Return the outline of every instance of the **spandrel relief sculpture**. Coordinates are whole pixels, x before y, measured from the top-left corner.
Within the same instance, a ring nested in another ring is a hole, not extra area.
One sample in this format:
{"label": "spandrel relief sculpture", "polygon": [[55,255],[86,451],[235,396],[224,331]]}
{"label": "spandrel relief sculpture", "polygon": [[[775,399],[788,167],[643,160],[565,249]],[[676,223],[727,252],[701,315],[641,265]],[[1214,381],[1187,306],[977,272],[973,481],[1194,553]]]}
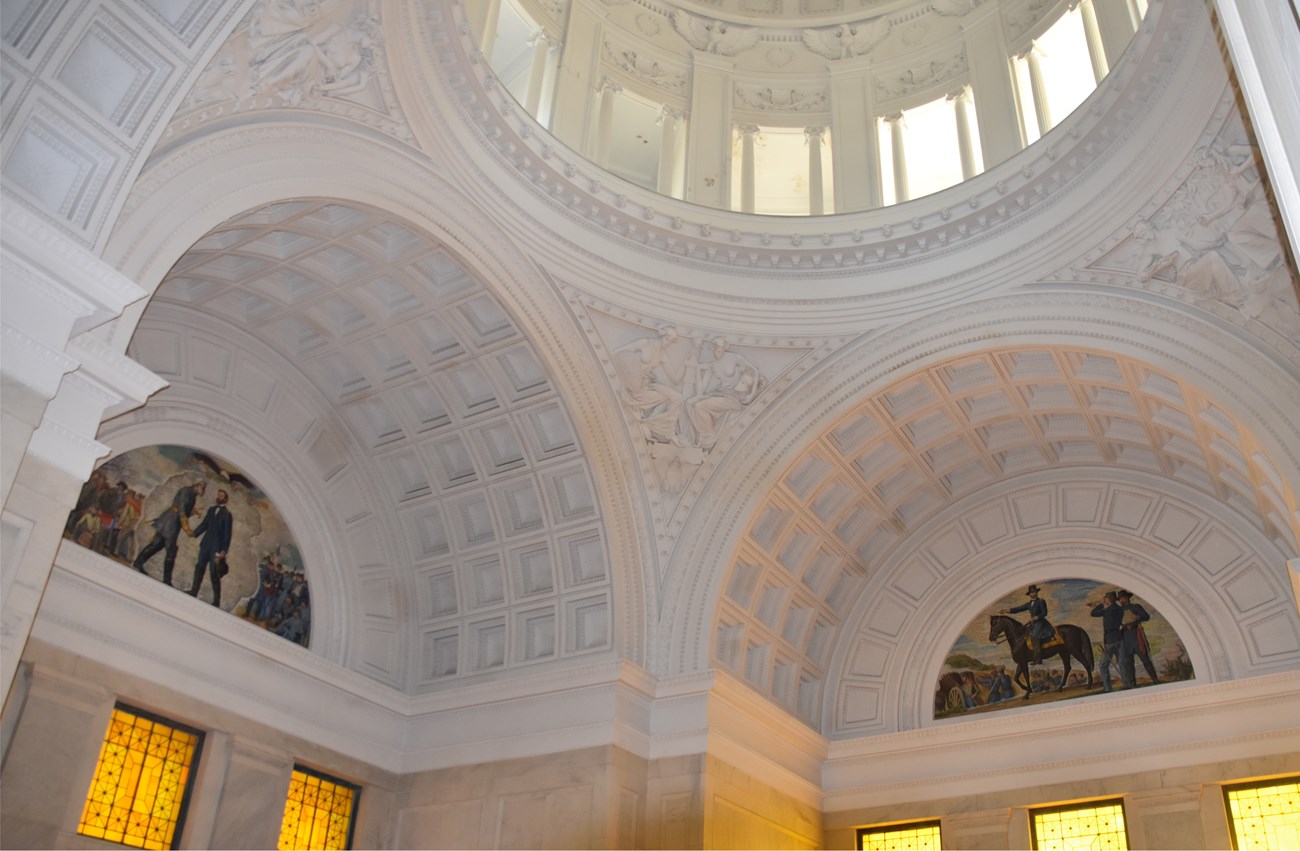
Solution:
{"label": "spandrel relief sculpture", "polygon": [[1174,285],[1173,293],[1203,304],[1216,302],[1227,305],[1283,334],[1300,337],[1300,306],[1297,301],[1298,282],[1287,262],[1278,225],[1274,217],[1257,150],[1245,142],[1245,128],[1234,122],[1216,141],[1195,151],[1187,178],[1158,210],[1134,223],[1128,236],[1093,267],[1131,269],[1134,282],[1142,286]]}
{"label": "spandrel relief sculpture", "polygon": [[613,358],[620,399],[639,429],[640,436],[648,445],[664,491],[679,493],[706,454],[715,447],[733,419],[755,401],[767,383],[759,367],[724,337],[700,339],[683,336],[677,328],[668,326],[652,336],[639,336],[614,349]]}
{"label": "spandrel relief sculpture", "polygon": [[377,11],[361,0],[262,0],[251,11],[199,77],[179,113],[222,105],[300,107],[322,98],[346,99],[384,112],[383,96],[372,90],[381,40]]}

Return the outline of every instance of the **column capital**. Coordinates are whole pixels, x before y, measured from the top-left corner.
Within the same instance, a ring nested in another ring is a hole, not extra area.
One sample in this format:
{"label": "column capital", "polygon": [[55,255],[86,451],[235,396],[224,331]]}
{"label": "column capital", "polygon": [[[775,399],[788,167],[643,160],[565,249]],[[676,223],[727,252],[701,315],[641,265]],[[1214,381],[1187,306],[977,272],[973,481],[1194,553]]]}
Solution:
{"label": "column capital", "polygon": [[603,95],[607,93],[617,94],[623,91],[621,84],[607,76],[602,78],[597,90],[598,93]]}
{"label": "column capital", "polygon": [[804,129],[805,138],[810,141],[815,139],[820,140],[827,128],[824,126],[806,126]]}
{"label": "column capital", "polygon": [[753,124],[742,124],[736,125],[736,129],[744,136],[752,136],[758,134],[760,131],[760,126]]}
{"label": "column capital", "polygon": [[970,87],[964,84],[962,87],[947,94],[945,99],[951,102],[964,102],[968,103],[970,100]]}
{"label": "column capital", "polygon": [[664,104],[661,109],[659,119],[660,123],[666,119],[671,119],[681,121],[685,119],[689,113],[686,109]]}

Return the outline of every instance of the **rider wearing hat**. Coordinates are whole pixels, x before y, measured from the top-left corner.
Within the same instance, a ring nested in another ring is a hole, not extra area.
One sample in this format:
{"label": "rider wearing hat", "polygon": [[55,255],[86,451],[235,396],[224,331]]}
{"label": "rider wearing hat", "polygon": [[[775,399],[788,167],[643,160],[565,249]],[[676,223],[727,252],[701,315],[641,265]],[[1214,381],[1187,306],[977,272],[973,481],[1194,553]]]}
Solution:
{"label": "rider wearing hat", "polygon": [[1025,594],[1032,599],[1025,603],[1007,610],[1006,613],[1012,614],[1028,611],[1030,618],[1026,641],[1034,655],[1032,664],[1043,664],[1043,646],[1053,638],[1055,631],[1047,620],[1048,604],[1038,596],[1042,590],[1036,585],[1031,583]]}

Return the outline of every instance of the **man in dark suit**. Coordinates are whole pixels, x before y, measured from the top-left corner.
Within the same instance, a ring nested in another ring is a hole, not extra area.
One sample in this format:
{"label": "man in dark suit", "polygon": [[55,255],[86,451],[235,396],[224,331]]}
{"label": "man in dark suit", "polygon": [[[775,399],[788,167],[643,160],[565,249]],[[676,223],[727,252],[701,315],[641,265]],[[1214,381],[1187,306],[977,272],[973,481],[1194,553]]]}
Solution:
{"label": "man in dark suit", "polygon": [[215,504],[209,508],[202,521],[190,534],[194,537],[201,537],[199,552],[189,593],[196,598],[206,570],[209,576],[213,590],[213,605],[220,607],[221,579],[228,571],[226,559],[232,537],[233,519],[227,506],[228,496],[226,490],[218,490]]}
{"label": "man in dark suit", "polygon": [[170,586],[178,547],[178,540],[182,531],[194,536],[189,527],[189,517],[195,513],[196,500],[205,493],[206,484],[203,480],[178,489],[171,506],[151,522],[156,534],[151,542],[139,553],[133,563],[135,570],[145,573],[144,564],[159,551],[165,550],[162,581]]}

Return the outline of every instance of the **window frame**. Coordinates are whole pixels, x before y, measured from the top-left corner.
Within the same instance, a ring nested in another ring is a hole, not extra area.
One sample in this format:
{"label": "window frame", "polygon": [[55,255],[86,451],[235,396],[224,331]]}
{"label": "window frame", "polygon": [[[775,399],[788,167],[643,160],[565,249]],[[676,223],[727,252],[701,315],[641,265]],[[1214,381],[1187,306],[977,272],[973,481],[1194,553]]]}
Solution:
{"label": "window frame", "polygon": [[[361,785],[329,773],[325,771],[303,763],[294,761],[290,778],[291,786],[293,781],[293,773],[300,773],[350,790],[352,794],[351,809],[348,818],[348,826],[346,839],[343,847],[348,850],[353,848],[361,798],[363,789]],[[284,824],[283,815],[279,833],[283,836]],[[285,791],[285,804],[287,809],[289,789]],[[279,847],[279,837],[275,846]]]}
{"label": "window frame", "polygon": [[941,819],[937,818],[880,823],[858,827],[855,832],[855,850],[860,851],[863,847],[863,839],[866,834],[874,832],[886,832],[898,830],[912,830],[932,827],[938,829],[940,849],[943,845]]}
{"label": "window frame", "polygon": [[1123,820],[1123,836],[1125,849],[1131,849],[1128,834],[1128,827],[1129,821],[1123,796],[1082,800],[1059,804],[1040,806],[1032,806],[1028,808],[1028,815],[1030,838],[1030,849],[1040,849],[1036,816],[1042,814],[1051,814],[1085,810],[1108,806],[1118,806]]}
{"label": "window frame", "polygon": [[[119,700],[114,702],[102,735],[99,740],[99,746],[87,791],[82,800],[81,811],[77,818],[75,834],[92,840],[125,847],[144,848],[144,843],[137,845],[127,842],[112,840],[83,833],[83,828],[91,796],[99,780],[104,752],[116,713],[120,711],[141,719],[193,736],[195,740],[185,783],[179,793],[175,823],[169,848],[173,850],[182,847],[188,814],[199,772],[206,736],[206,731],[155,712],[128,704]],[[139,790],[139,783],[132,793],[133,804]]]}
{"label": "window frame", "polygon": [[1240,845],[1238,838],[1236,821],[1233,816],[1230,793],[1236,791],[1258,789],[1284,785],[1300,784],[1300,775],[1281,775],[1256,780],[1226,783],[1221,785],[1225,816],[1228,825],[1230,845],[1234,851],[1239,851]]}

